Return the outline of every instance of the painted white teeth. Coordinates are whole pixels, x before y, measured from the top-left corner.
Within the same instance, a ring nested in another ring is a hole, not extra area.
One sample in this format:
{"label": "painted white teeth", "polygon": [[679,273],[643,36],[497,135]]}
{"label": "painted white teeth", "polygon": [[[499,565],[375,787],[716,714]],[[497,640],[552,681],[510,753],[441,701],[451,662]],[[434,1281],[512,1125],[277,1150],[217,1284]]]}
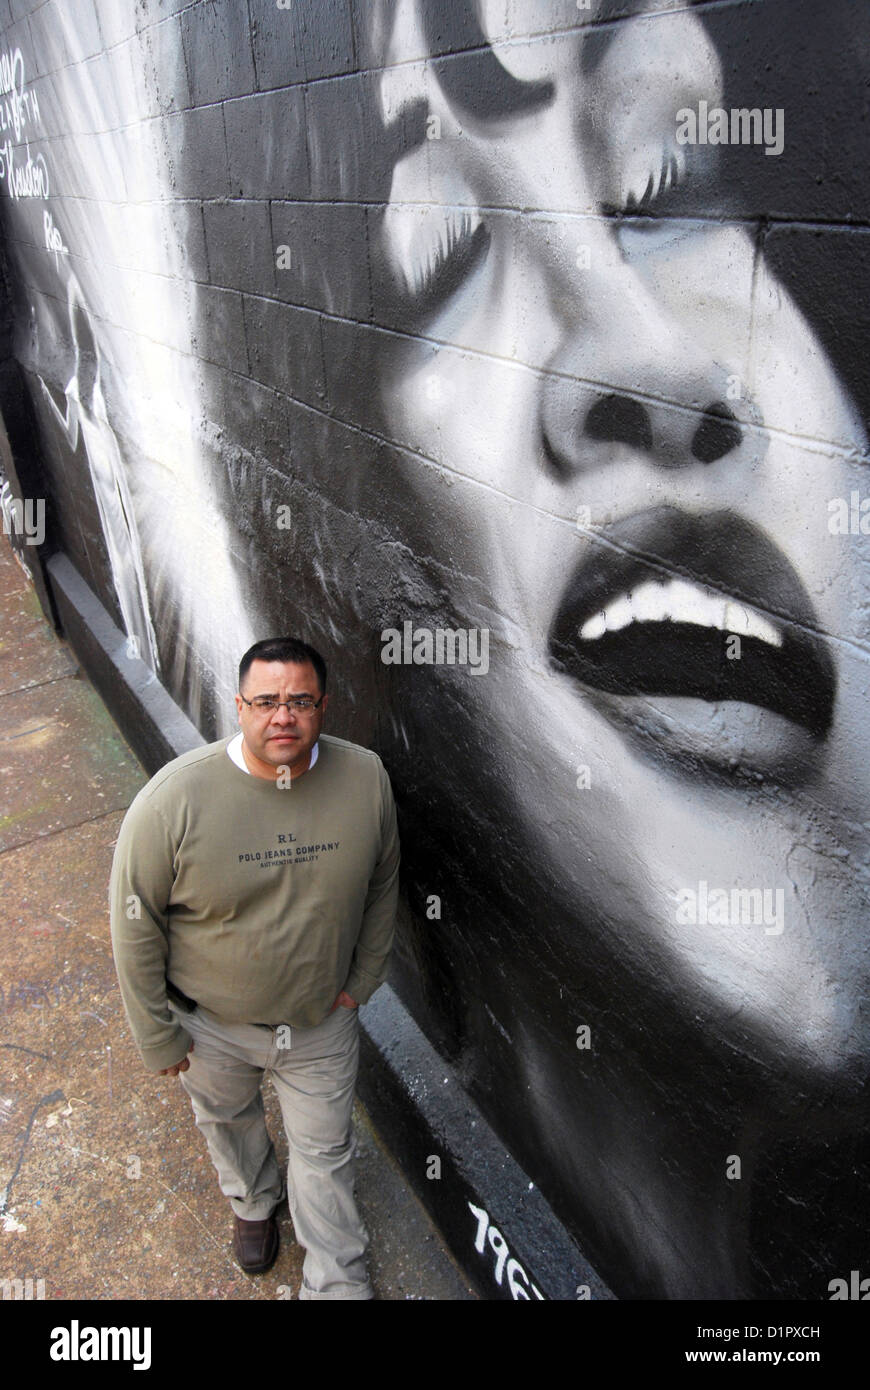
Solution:
{"label": "painted white teeth", "polygon": [[609,605],[605,612],[605,617],[607,630],[611,631],[620,629],[629,625],[633,620],[632,604],[630,595],[625,595]]}
{"label": "painted white teeth", "polygon": [[580,629],[580,638],[585,641],[596,640],[608,632],[618,631],[636,622],[656,622],[671,621],[706,626],[737,635],[754,637],[777,647],[782,645],[782,634],[776,626],[754,609],[746,607],[712,590],[702,588],[684,580],[676,579],[663,583],[647,581],[634,590],[618,597],[584,623]]}

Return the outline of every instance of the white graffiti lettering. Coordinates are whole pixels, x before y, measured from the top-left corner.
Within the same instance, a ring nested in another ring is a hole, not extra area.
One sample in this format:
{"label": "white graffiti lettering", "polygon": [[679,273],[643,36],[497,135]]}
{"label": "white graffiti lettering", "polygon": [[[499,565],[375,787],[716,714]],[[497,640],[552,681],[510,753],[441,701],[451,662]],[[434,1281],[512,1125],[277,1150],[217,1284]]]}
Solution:
{"label": "white graffiti lettering", "polygon": [[0,129],[14,128],[16,140],[20,140],[23,126],[29,123],[36,124],[40,120],[38,100],[35,93],[25,91],[24,61],[20,48],[13,51],[5,50],[0,55],[0,96],[5,96],[6,100],[0,104]]}
{"label": "white graffiti lettering", "polygon": [[487,1241],[496,1257],[495,1278],[497,1284],[502,1285],[503,1276],[507,1271],[507,1286],[514,1301],[530,1301],[532,1294],[536,1300],[545,1301],[544,1297],[536,1285],[532,1283],[522,1265],[514,1258],[510,1257],[508,1245],[500,1231],[491,1223],[487,1212],[468,1201],[468,1207],[477,1220],[478,1224],[475,1240],[475,1248],[480,1254],[484,1254]]}
{"label": "white graffiti lettering", "polygon": [[34,159],[30,156],[29,146],[25,147],[27,151],[26,165],[16,165],[14,145],[8,139],[0,148],[0,181],[6,181],[12,199],[35,197],[47,199],[49,195],[49,179],[47,166],[41,153]]}
{"label": "white graffiti lettering", "polygon": [[46,248],[55,254],[56,264],[58,255],[69,255],[68,249],[64,243],[60,232],[55,224],[49,211],[45,210],[43,215],[44,235]]}

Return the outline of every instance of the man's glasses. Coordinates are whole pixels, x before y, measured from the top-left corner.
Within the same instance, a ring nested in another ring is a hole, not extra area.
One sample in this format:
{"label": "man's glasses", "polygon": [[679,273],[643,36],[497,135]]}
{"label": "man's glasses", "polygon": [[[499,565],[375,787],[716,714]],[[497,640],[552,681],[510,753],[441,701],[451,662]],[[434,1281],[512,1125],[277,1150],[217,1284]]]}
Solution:
{"label": "man's glasses", "polygon": [[245,696],[240,696],[246,704],[259,713],[271,712],[283,705],[295,712],[305,714],[312,712],[319,707],[324,697],[322,696],[316,701],[308,696],[301,696],[282,701],[264,695],[258,696],[249,701]]}

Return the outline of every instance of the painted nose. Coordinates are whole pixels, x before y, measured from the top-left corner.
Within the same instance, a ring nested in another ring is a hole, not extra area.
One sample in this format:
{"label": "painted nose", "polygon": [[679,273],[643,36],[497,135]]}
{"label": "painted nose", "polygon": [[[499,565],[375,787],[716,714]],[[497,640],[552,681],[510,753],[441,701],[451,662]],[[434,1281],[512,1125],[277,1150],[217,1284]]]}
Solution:
{"label": "painted nose", "polygon": [[746,422],[754,417],[735,369],[716,359],[692,339],[674,308],[661,306],[654,293],[603,238],[595,250],[597,273],[588,277],[585,295],[575,297],[577,312],[568,320],[543,376],[540,399],[540,429],[544,456],[553,472],[564,480],[632,453],[641,455],[658,469],[681,469],[743,457],[749,445]]}
{"label": "painted nose", "polygon": [[549,373],[543,386],[541,416],[542,440],[545,457],[556,475],[566,479],[625,455],[626,449],[645,457],[658,469],[680,469],[699,464],[712,465],[742,451],[746,430],[722,391],[724,374],[713,370],[704,386],[686,381],[683,401],[676,392],[663,393],[650,378],[654,363],[625,386],[612,381],[607,389],[566,373],[562,363],[557,373]]}

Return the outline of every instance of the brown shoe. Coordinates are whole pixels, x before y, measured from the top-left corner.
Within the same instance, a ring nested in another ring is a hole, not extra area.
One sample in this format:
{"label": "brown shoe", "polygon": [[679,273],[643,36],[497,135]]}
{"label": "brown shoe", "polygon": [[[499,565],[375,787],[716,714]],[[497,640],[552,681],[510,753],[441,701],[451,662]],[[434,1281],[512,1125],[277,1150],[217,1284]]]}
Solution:
{"label": "brown shoe", "polygon": [[234,1226],[233,1247],[236,1260],[242,1269],[249,1274],[264,1273],[272,1267],[277,1256],[279,1241],[277,1224],[274,1214],[265,1220],[251,1221],[234,1216]]}

